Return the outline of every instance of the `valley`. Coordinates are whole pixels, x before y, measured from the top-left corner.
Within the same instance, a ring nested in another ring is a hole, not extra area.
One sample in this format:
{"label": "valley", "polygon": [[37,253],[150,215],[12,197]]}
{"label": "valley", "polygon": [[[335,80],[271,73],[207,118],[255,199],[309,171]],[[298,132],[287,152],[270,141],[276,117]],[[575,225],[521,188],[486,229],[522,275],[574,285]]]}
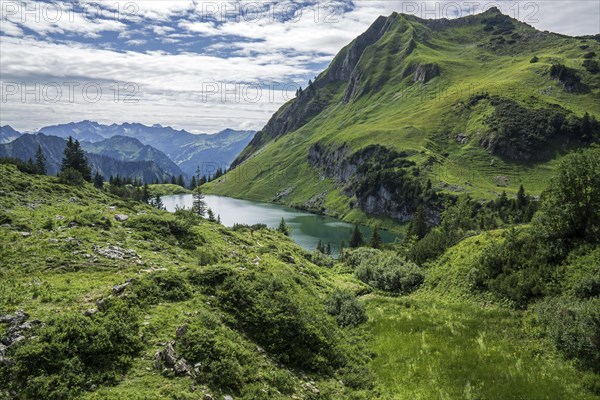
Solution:
{"label": "valley", "polygon": [[[0,116],[20,128],[48,118],[44,127],[20,132],[3,122],[0,127],[0,399],[313,400],[600,400],[600,34],[557,34],[510,17],[494,6],[465,17],[426,19],[396,11],[394,4],[343,2],[339,24],[299,21],[285,17],[266,22],[198,17],[198,4],[144,2],[137,20],[87,22],[70,31],[63,21],[24,25],[8,15],[2,22],[2,59],[20,59],[23,65],[0,63],[11,79],[31,80],[30,72],[64,75],[70,69],[106,84],[106,77],[135,78],[147,84],[141,105],[88,102],[76,104],[8,101]],[[294,95],[278,103],[271,98],[227,103],[228,83],[248,88],[282,79],[309,83],[284,92]],[[558,33],[573,18],[572,9],[547,2]],[[209,84],[226,89],[203,102],[194,102]],[[84,118],[96,112],[98,122],[110,118],[153,122],[98,123]],[[588,19],[582,2],[577,2],[582,27]],[[61,115],[80,121],[49,125]],[[49,42],[60,59],[44,51]],[[29,46],[41,54],[26,58]],[[249,128],[268,120],[259,132]]]}

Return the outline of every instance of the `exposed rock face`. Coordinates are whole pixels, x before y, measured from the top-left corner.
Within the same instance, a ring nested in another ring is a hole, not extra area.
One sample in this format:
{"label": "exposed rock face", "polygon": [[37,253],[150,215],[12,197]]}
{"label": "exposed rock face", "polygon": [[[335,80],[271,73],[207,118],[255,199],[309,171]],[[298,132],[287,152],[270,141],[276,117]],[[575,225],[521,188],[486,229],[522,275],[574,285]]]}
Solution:
{"label": "exposed rock face", "polygon": [[[355,207],[370,215],[390,217],[400,222],[406,222],[411,220],[421,198],[428,188],[405,170],[397,167],[413,167],[414,163],[406,159],[406,154],[401,153],[376,145],[369,146],[351,154],[348,146],[344,144],[337,147],[328,147],[316,142],[309,150],[308,159],[309,164],[320,171],[324,177],[332,179],[338,187],[342,187],[345,194],[350,197],[356,196]],[[429,218],[435,222],[438,218],[433,201],[429,208]]]}
{"label": "exposed rock face", "polygon": [[174,342],[168,342],[163,350],[159,350],[155,353],[153,365],[155,369],[165,372],[171,370],[177,375],[188,375],[193,376],[195,373],[194,368],[182,357],[178,357],[173,346],[174,346]]}
{"label": "exposed rock face", "polygon": [[17,310],[13,315],[9,314],[0,316],[0,322],[7,325],[5,336],[0,338],[0,364],[10,365],[13,361],[6,357],[6,353],[12,347],[25,338],[26,333],[36,327],[43,326],[43,323],[39,320],[26,321],[29,319],[29,315],[23,310]]}
{"label": "exposed rock face", "polygon": [[422,84],[426,83],[435,77],[440,76],[440,67],[436,64],[427,64],[423,65],[418,65],[415,70],[414,75],[414,82],[418,82]]}

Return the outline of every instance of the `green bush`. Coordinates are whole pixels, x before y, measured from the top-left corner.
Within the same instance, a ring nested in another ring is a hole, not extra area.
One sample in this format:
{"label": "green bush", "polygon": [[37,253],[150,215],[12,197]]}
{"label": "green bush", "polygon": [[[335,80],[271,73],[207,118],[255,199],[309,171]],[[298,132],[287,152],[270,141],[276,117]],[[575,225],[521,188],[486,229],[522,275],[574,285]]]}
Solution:
{"label": "green bush", "polygon": [[191,288],[185,278],[181,273],[172,270],[170,271],[161,271],[152,273],[145,276],[140,281],[135,281],[132,285],[131,293],[140,305],[152,304],[156,304],[162,301],[181,301],[189,299],[192,294]]}
{"label": "green bush", "polygon": [[547,334],[553,341],[556,347],[569,359],[577,359],[583,366],[591,369],[596,372],[600,372],[600,298],[579,301],[563,297],[561,298],[552,298],[545,301],[538,306],[538,315],[540,323],[544,328]]}
{"label": "green bush", "polygon": [[17,398],[29,399],[62,400],[76,398],[81,391],[87,390],[94,385],[116,383],[131,364],[133,358],[141,348],[136,311],[120,301],[114,301],[108,309],[91,317],[85,317],[79,313],[71,312],[52,316],[43,327],[37,329],[30,338],[22,341],[15,349],[11,349],[7,356],[13,360],[14,364],[4,364],[0,369],[1,380],[17,393]]}
{"label": "green bush", "polygon": [[201,312],[188,326],[187,330],[176,342],[177,353],[193,364],[199,363],[200,374],[196,378],[203,383],[208,383],[226,389],[232,389],[238,391],[246,384],[249,379],[251,357],[251,353],[244,345],[236,333],[224,325],[214,316],[207,312]]}
{"label": "green bush", "polygon": [[346,264],[354,269],[358,267],[362,262],[379,256],[382,252],[376,249],[364,247],[354,249],[350,249],[345,252],[344,261]]}
{"label": "green bush", "polygon": [[73,186],[82,186],[85,182],[83,175],[78,171],[72,168],[68,168],[60,172],[59,176],[59,180],[61,183]]}
{"label": "green bush", "polygon": [[338,323],[341,327],[356,326],[366,322],[368,319],[364,305],[360,303],[352,293],[336,290],[327,297],[326,304],[326,309],[329,314],[335,317]]}
{"label": "green bush", "polygon": [[164,213],[166,214],[149,214],[136,216],[130,219],[126,222],[126,226],[136,230],[141,235],[146,239],[155,239],[159,238],[173,245],[179,245],[184,248],[189,249],[194,249],[199,245],[204,244],[204,239],[197,233],[191,230],[194,225],[188,214],[181,213],[177,216]]}
{"label": "green bush", "polygon": [[341,333],[333,320],[326,312],[314,294],[309,293],[296,281],[300,278],[291,274],[277,274],[262,272],[252,272],[241,277],[237,274],[228,276],[217,290],[217,295],[223,307],[234,315],[245,331],[257,342],[281,362],[312,371],[327,372],[343,364],[343,354],[339,347]]}
{"label": "green bush", "polygon": [[373,257],[363,257],[354,272],[358,279],[376,288],[381,290],[403,294],[410,293],[420,286],[424,280],[424,275],[421,269],[417,265],[394,253],[390,252],[381,252]]}
{"label": "green bush", "polygon": [[551,258],[550,249],[535,235],[529,230],[523,230],[519,231],[512,229],[505,232],[503,236],[503,241],[495,241],[491,243],[482,251],[478,268],[473,270],[470,274],[473,287],[490,290],[512,301],[517,307],[524,307],[533,300],[545,296],[548,292],[548,284],[558,268],[549,262]]}

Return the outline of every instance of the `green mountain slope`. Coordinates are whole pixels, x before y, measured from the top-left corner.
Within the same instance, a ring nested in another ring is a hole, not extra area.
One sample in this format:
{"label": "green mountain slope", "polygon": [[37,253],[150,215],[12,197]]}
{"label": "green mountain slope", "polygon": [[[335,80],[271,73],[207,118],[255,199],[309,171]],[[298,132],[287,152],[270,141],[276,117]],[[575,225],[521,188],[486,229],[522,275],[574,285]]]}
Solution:
{"label": "green mountain slope", "polygon": [[277,202],[317,210],[349,220],[367,220],[375,216],[391,225],[410,220],[423,194],[429,191],[429,179],[433,190],[454,194],[467,193],[482,199],[494,198],[503,191],[514,194],[522,183],[530,193],[540,193],[562,154],[598,139],[599,129],[594,117],[600,117],[600,75],[597,68],[600,45],[597,37],[574,38],[535,30],[492,9],[483,14],[454,20],[425,20],[395,13],[388,17],[380,17],[366,32],[340,51],[327,70],[297,96],[278,111],[234,162],[235,168],[223,178],[208,185],[207,190],[225,195]]}
{"label": "green mountain slope", "polygon": [[[12,166],[0,165],[0,354],[0,397],[20,399],[202,399],[231,397],[235,399],[482,399],[495,398],[541,400],[598,399],[598,376],[578,369],[558,353],[549,339],[541,334],[532,311],[516,311],[486,292],[474,291],[469,281],[487,247],[502,237],[499,231],[472,236],[453,247],[428,268],[412,267],[425,277],[422,287],[410,294],[386,293],[357,280],[362,263],[383,262],[392,282],[395,262],[407,265],[396,253],[362,248],[350,253],[342,264],[304,251],[274,229],[229,229],[183,212],[172,214],[138,203],[125,201],[87,185],[80,187],[61,185],[55,177],[26,175]],[[598,250],[571,260],[566,274],[577,273],[563,283],[578,282],[583,276],[579,271],[597,269]],[[368,322],[360,312],[362,303],[366,307]]]}

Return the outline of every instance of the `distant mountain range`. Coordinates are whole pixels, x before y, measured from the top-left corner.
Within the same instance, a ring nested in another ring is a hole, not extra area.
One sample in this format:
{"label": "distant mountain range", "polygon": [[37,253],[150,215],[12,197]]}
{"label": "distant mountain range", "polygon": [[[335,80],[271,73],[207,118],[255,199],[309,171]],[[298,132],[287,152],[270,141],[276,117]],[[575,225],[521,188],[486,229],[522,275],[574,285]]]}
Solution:
{"label": "distant mountain range", "polygon": [[0,144],[8,143],[18,138],[22,135],[21,133],[15,130],[10,126],[9,125],[5,125],[0,127]]}
{"label": "distant mountain range", "polygon": [[188,183],[199,165],[205,174],[209,174],[219,168],[226,169],[229,165],[254,137],[255,131],[239,131],[227,129],[215,134],[196,134],[159,125],[148,126],[136,123],[130,123],[106,125],[91,121],[82,121],[44,127],[30,134],[24,134],[7,125],[0,128],[0,156],[8,156],[26,160],[34,155],[39,143],[42,147],[49,163],[49,173],[55,174],[59,169],[66,138],[70,136],[80,141],[93,168],[99,170],[106,177],[113,175],[144,178],[145,182],[169,180],[173,176],[183,175]]}
{"label": "distant mountain range", "polygon": [[171,127],[164,127],[160,125],[147,126],[139,123],[130,123],[106,125],[88,120],[44,127],[37,131],[45,134],[66,138],[70,136],[83,142],[97,143],[116,136],[134,138],[138,140],[144,145],[151,146],[163,153],[171,160],[180,167],[186,177],[191,177],[199,165],[208,171],[228,166],[254,137],[256,131],[240,131],[229,129],[213,134],[193,134],[184,130],[177,130]]}
{"label": "distant mountain range", "polygon": [[[170,180],[173,175],[177,176],[181,173],[180,169],[163,154],[153,149],[149,150],[137,140],[126,137],[127,143],[117,137],[115,141],[128,149],[137,148],[142,150],[135,152],[126,150],[121,154],[116,154],[107,147],[99,146],[92,148],[86,148],[88,144],[84,145],[88,161],[94,172],[98,171],[107,179],[111,176],[138,178],[150,183],[156,180],[161,181]],[[42,148],[47,161],[48,174],[54,175],[59,171],[66,143],[65,139],[54,136],[48,136],[42,133],[35,134],[23,134],[11,143],[0,144],[0,157],[13,157],[23,160],[34,159],[39,144]],[[158,161],[143,158],[153,151],[157,152],[155,156]]]}

